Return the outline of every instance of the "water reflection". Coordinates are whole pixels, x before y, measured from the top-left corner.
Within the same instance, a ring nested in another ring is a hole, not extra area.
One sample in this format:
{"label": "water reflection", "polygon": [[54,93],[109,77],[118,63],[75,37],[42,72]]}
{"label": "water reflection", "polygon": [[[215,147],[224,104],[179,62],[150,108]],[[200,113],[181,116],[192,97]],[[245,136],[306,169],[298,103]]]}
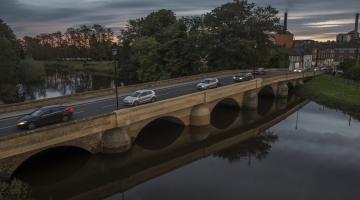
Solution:
{"label": "water reflection", "polygon": [[278,136],[273,133],[275,132],[267,131],[263,133],[261,133],[254,138],[252,138],[242,143],[237,144],[229,148],[215,154],[215,156],[217,156],[226,159],[230,162],[238,162],[243,160],[247,160],[249,165],[251,164],[251,157],[255,157],[256,159],[261,160],[265,158],[269,153],[272,147],[271,143],[275,143],[278,139]]}
{"label": "water reflection", "polygon": [[[267,132],[263,135],[258,136],[259,133],[263,132],[289,115],[288,111],[292,111],[298,105],[303,103],[303,101],[291,102],[284,110],[274,110],[271,114],[255,119],[254,123],[246,124],[239,120],[231,125],[226,131],[212,127],[207,127],[208,134],[200,140],[194,140],[194,135],[198,135],[198,130],[187,127],[185,128],[177,123],[168,123],[173,120],[163,119],[149,124],[138,139],[131,151],[124,154],[110,155],[106,155],[98,154],[89,158],[85,155],[74,158],[67,162],[61,160],[53,161],[42,159],[36,161],[32,161],[30,166],[26,165],[22,166],[22,170],[13,175],[31,184],[34,199],[65,199],[69,198],[86,199],[102,199],[109,196],[127,191],[139,184],[186,165],[197,160],[211,156],[213,154],[234,161],[241,158],[243,154],[250,154],[256,158],[261,159],[268,155],[272,145],[278,138],[271,132]],[[159,124],[163,129],[163,134],[160,133],[161,139],[154,134],[159,132]],[[168,124],[170,128],[166,131],[163,125]],[[242,143],[252,137],[256,138],[246,143]],[[179,131],[175,134],[171,129],[174,128]],[[47,163],[57,163],[54,167]],[[36,169],[40,171],[39,173],[33,173]],[[239,116],[243,116],[244,113],[239,112]],[[115,195],[115,197],[109,199],[116,199],[119,197]]]}
{"label": "water reflection", "polygon": [[83,92],[87,91],[103,89],[110,88],[113,86],[113,79],[107,75],[101,74],[96,74],[91,72],[81,71],[74,71],[52,70],[47,70],[42,80],[35,83],[25,83],[22,90],[23,90],[25,94],[25,98],[28,100],[32,100],[48,98],[74,94]]}

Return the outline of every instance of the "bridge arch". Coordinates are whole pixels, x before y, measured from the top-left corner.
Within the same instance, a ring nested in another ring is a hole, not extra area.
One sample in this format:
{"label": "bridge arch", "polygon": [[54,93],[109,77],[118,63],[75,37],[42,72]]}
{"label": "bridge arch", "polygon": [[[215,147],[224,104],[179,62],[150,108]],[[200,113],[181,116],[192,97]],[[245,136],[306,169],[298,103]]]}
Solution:
{"label": "bridge arch", "polygon": [[173,116],[165,116],[150,121],[143,126],[135,139],[135,144],[136,144],[145,149],[156,150],[164,148],[174,143],[180,136],[184,130],[186,126],[186,124],[183,120]]}
{"label": "bridge arch", "polygon": [[267,85],[263,87],[262,87],[258,93],[258,97],[260,98],[265,96],[268,97],[275,97],[275,90],[271,85]]}
{"label": "bridge arch", "polygon": [[[59,145],[29,153],[17,158],[18,161],[12,170],[11,177],[15,177],[25,181],[29,183],[42,185],[57,181],[69,176],[73,175],[76,171],[86,164],[86,163],[90,158],[92,154],[91,150],[79,146],[67,145]],[[44,179],[33,178],[35,177],[40,177],[40,173]],[[51,179],[47,179],[48,176],[51,176]]]}
{"label": "bridge arch", "polygon": [[240,111],[240,106],[237,100],[233,98],[226,98],[217,102],[211,112],[210,117],[210,121],[213,126],[218,129],[225,129],[235,122],[239,115]]}

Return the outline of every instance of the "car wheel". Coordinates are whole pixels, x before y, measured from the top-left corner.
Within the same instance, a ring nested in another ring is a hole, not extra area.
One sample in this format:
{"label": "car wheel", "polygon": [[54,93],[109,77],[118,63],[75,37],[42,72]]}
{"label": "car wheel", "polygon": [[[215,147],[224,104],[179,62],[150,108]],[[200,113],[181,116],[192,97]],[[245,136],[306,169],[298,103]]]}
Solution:
{"label": "car wheel", "polygon": [[156,98],[154,96],[151,100],[151,102],[155,102],[156,100]]}
{"label": "car wheel", "polygon": [[63,122],[65,122],[69,121],[70,117],[69,119],[69,116],[63,116],[62,119]]}
{"label": "car wheel", "polygon": [[37,126],[33,123],[31,123],[28,125],[28,129],[31,130],[35,129],[36,127]]}
{"label": "car wheel", "polygon": [[133,104],[133,106],[138,106],[139,104],[138,100],[137,102],[136,100]]}

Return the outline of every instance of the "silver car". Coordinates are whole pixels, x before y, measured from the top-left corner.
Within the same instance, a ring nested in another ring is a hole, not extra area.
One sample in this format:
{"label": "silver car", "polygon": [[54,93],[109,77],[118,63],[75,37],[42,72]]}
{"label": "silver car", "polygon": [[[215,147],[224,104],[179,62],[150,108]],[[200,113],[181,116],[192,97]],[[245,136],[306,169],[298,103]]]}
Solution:
{"label": "silver car", "polygon": [[151,90],[140,90],[138,91],[137,91],[123,99],[124,104],[127,105],[132,106],[136,106],[142,104],[151,102],[155,102],[157,97],[155,91]]}
{"label": "silver car", "polygon": [[297,68],[292,71],[294,72],[302,72],[306,71],[302,68]]}
{"label": "silver car", "polygon": [[197,89],[202,90],[210,89],[211,88],[215,88],[221,85],[220,84],[220,83],[218,79],[216,78],[208,78],[201,81],[201,82],[196,85]]}

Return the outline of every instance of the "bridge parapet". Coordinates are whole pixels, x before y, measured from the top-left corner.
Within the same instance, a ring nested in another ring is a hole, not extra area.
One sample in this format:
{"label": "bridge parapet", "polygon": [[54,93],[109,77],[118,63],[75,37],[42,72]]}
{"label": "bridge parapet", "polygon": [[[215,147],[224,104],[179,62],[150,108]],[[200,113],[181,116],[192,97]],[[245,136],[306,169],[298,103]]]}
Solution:
{"label": "bridge parapet", "polygon": [[[60,124],[53,126],[50,128],[43,128],[36,130],[22,133],[16,136],[12,135],[11,137],[4,137],[0,138],[0,160],[5,158],[40,149],[47,147],[55,146],[62,143],[75,140],[84,137],[95,134],[101,133],[105,131],[116,127],[115,119],[115,115],[113,113],[105,115],[91,118],[84,120],[74,121],[64,124]],[[92,152],[99,151],[98,147],[90,147],[85,150]]]}

